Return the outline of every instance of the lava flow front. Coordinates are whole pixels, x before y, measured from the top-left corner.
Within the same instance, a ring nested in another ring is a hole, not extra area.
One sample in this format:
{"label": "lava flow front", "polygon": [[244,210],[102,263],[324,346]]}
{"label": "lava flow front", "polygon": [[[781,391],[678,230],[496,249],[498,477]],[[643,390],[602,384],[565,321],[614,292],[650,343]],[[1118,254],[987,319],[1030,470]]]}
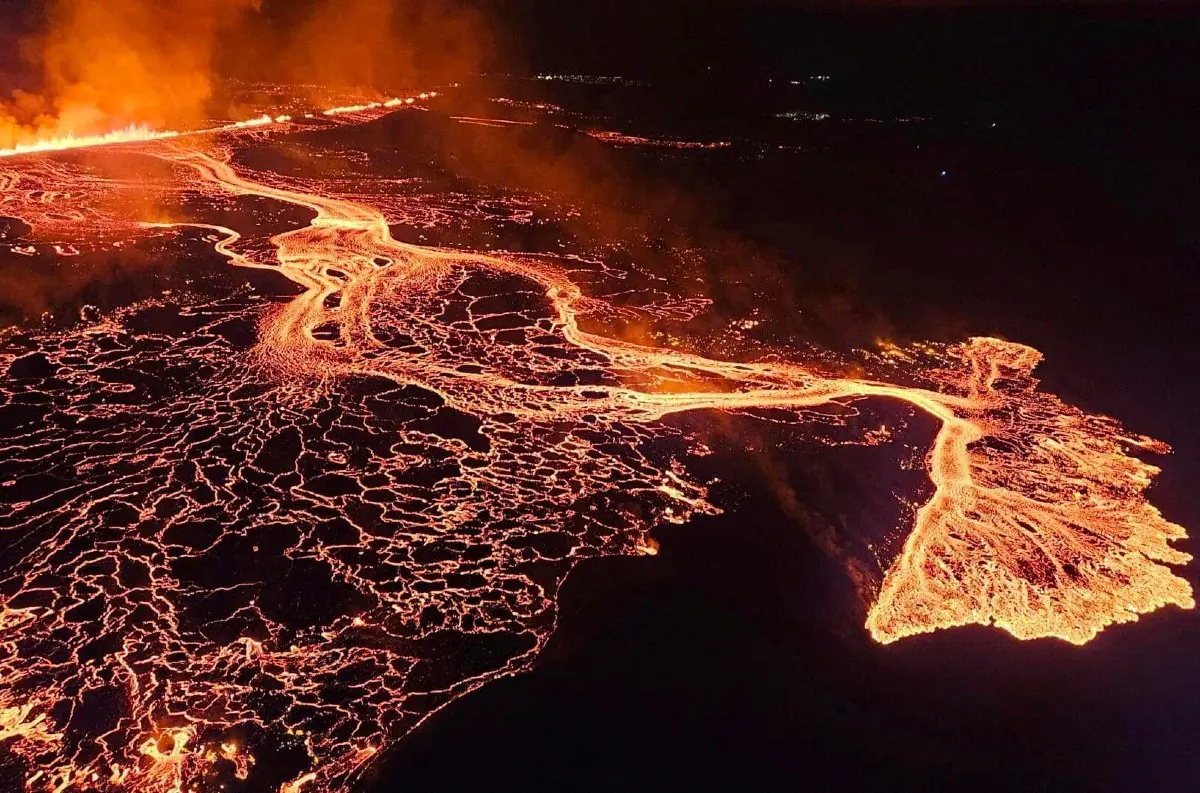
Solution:
{"label": "lava flow front", "polygon": [[[1022,639],[1053,636],[1082,645],[1104,628],[1170,604],[1193,607],[1192,588],[1167,566],[1189,561],[1170,544],[1186,535],[1143,497],[1157,469],[1132,454],[1166,448],[1037,390],[1035,349],[990,337],[890,352],[869,376],[843,377],[814,364],[730,361],[610,338],[595,329],[639,312],[585,293],[586,265],[543,256],[471,253],[399,242],[392,228],[436,225],[438,211],[402,180],[371,176],[370,156],[321,142],[391,112],[377,102],[289,129],[231,128],[209,135],[136,142],[102,152],[25,155],[0,163],[0,211],[30,228],[6,246],[36,269],[66,256],[124,256],[142,263],[173,250],[180,287],[110,311],[84,307],[82,322],[7,333],[0,356],[7,372],[0,405],[0,748],[30,790],[340,790],[362,774],[379,751],[451,700],[499,676],[526,669],[555,626],[555,594],[575,560],[645,550],[654,525],[716,510],[679,458],[693,438],[666,417],[683,412],[776,409],[801,420],[826,406],[882,399],[927,414],[939,425],[925,464],[933,487],[870,609],[866,627],[879,642],[966,624],[995,625]],[[251,165],[277,142],[292,139],[262,167]]]}

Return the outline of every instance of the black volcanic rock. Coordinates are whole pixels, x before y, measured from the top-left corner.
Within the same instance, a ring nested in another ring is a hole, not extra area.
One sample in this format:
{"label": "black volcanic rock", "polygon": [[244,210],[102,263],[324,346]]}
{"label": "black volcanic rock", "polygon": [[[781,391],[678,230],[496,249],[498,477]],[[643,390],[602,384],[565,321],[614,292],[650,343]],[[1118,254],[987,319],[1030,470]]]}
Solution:
{"label": "black volcanic rock", "polygon": [[54,376],[58,372],[58,367],[51,363],[43,353],[33,353],[13,360],[9,365],[8,376],[13,379],[42,379]]}

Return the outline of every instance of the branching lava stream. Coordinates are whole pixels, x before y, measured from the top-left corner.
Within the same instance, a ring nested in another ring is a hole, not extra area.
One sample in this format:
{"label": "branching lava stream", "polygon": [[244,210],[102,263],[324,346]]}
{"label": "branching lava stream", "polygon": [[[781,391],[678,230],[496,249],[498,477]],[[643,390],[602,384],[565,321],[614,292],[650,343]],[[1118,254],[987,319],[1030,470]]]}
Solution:
{"label": "branching lava stream", "polygon": [[[879,643],[966,624],[995,625],[1022,639],[1055,637],[1082,645],[1104,628],[1170,604],[1192,608],[1192,587],[1169,568],[1190,559],[1170,544],[1186,535],[1143,497],[1157,469],[1131,454],[1167,448],[1037,390],[1035,349],[993,338],[889,352],[889,365],[923,386],[833,375],[802,364],[725,361],[608,338],[585,328],[621,310],[583,291],[573,273],[545,258],[470,253],[404,244],[391,236],[401,209],[309,179],[253,169],[233,158],[237,145],[264,132],[240,129],[206,137],[130,143],[120,155],[164,164],[170,175],[124,179],[96,174],[85,161],[41,153],[2,162],[0,214],[17,216],[60,249],[68,238],[204,241],[235,266],[278,272],[299,292],[271,302],[242,291],[210,300],[149,299],[70,329],[10,333],[0,353],[9,372],[0,406],[0,604],[0,747],[18,758],[31,790],[339,790],[361,775],[378,751],[463,692],[528,666],[555,626],[554,596],[575,559],[645,550],[652,526],[712,510],[705,487],[656,442],[687,437],[663,418],[684,411],[776,408],[802,416],[823,405],[872,399],[902,402],[940,422],[926,466],[934,488],[884,579],[865,626]],[[268,233],[118,210],[136,190],[214,205],[251,201],[309,212],[311,219]],[[339,125],[377,118],[386,107],[350,109]]]}

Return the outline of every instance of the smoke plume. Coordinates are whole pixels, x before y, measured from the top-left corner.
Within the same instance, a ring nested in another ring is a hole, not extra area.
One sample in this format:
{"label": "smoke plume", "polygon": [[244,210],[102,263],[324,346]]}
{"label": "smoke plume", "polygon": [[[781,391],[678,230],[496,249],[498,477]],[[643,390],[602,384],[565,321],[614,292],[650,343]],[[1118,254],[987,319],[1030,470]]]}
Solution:
{"label": "smoke plume", "polygon": [[289,2],[262,0],[48,0],[40,31],[21,42],[25,62],[40,84],[36,90],[16,90],[0,104],[0,149],[53,137],[102,133],[136,124],[157,129],[184,129],[217,115],[211,102],[224,76],[361,89],[444,79],[475,67],[488,46],[480,16],[447,0],[304,0]]}
{"label": "smoke plume", "polygon": [[133,124],[164,127],[196,121],[213,89],[214,50],[221,35],[239,25],[246,14],[258,8],[258,0],[175,0],[167,4],[156,0],[55,0],[48,5],[44,31],[23,43],[31,64],[42,72],[41,92],[14,91],[11,102],[0,108],[0,147],[63,134],[90,134]]}

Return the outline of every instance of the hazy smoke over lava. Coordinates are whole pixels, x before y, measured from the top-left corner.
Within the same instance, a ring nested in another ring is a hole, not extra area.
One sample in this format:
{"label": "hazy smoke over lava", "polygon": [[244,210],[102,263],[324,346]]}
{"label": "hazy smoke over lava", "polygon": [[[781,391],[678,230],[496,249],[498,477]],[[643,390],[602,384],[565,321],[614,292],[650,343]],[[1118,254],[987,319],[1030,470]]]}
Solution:
{"label": "hazy smoke over lava", "polygon": [[489,26],[481,13],[457,6],[453,0],[300,0],[286,3],[264,0],[261,13],[249,16],[237,33],[236,45],[223,50],[222,67],[237,77],[342,88],[422,87],[458,79],[478,68],[491,49]]}
{"label": "hazy smoke over lava", "polygon": [[0,105],[0,149],[53,137],[102,133],[131,125],[155,128],[187,128],[215,114],[211,102],[223,77],[282,80],[362,89],[457,73],[476,64],[486,40],[476,14],[451,8],[439,1],[398,3],[391,0],[322,0],[286,4],[248,0],[50,0],[41,21],[41,31],[22,40],[23,59],[40,84],[36,90],[16,89]]}
{"label": "hazy smoke over lava", "polygon": [[24,42],[30,61],[43,72],[42,93],[15,91],[9,105],[0,109],[0,146],[56,135],[89,133],[130,124],[161,126],[195,120],[212,92],[214,52],[221,35],[239,24],[246,13],[257,8],[257,0],[180,0],[168,4],[151,0],[57,0],[48,7],[45,32]]}

